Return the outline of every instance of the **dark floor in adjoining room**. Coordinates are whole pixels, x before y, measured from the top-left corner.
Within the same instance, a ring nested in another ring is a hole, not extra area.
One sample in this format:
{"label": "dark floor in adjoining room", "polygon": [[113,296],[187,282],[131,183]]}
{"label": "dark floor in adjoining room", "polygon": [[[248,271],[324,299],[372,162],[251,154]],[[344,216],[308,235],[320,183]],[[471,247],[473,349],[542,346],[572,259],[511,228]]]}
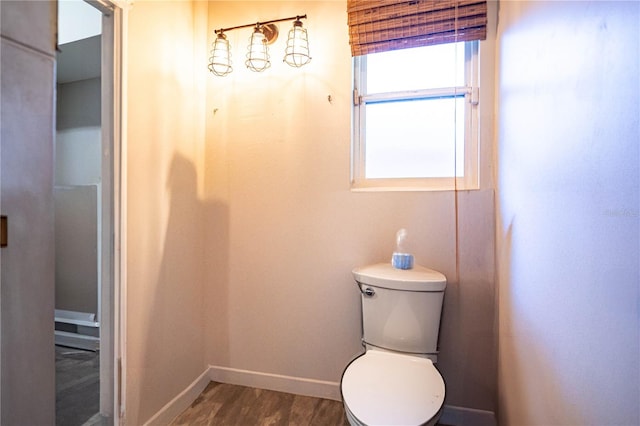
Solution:
{"label": "dark floor in adjoining room", "polygon": [[59,346],[55,346],[56,366],[56,426],[81,426],[99,412],[99,353],[95,352]]}

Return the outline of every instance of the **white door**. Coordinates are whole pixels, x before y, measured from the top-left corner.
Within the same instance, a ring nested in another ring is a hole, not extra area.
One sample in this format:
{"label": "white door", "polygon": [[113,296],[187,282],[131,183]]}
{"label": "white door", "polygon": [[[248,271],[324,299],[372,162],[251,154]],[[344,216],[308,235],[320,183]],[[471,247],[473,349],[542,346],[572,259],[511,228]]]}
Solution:
{"label": "white door", "polygon": [[8,218],[8,245],[0,250],[0,415],[1,425],[52,425],[55,418],[54,352],[52,326],[54,303],[54,242],[52,186],[53,182],[54,113],[55,25],[56,4],[52,2],[22,2],[0,1],[0,213]]}

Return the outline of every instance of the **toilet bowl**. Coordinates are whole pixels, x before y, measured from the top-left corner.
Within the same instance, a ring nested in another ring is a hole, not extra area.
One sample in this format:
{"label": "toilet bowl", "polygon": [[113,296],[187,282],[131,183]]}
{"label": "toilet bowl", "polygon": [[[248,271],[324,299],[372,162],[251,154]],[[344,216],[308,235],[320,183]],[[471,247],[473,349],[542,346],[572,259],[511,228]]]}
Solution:
{"label": "toilet bowl", "polygon": [[351,362],[344,371],[341,383],[342,396],[348,421],[353,426],[368,425],[435,425],[440,415],[444,403],[445,389],[444,380],[429,358],[383,351],[375,349],[369,349],[362,355]]}

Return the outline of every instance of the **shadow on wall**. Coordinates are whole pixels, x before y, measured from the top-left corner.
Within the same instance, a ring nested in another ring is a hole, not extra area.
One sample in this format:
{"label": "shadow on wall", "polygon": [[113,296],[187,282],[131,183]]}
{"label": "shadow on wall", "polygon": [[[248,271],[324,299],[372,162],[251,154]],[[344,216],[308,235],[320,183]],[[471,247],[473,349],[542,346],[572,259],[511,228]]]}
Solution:
{"label": "shadow on wall", "polygon": [[[511,325],[511,319],[513,314],[511,300],[511,269],[512,247],[513,220],[509,225],[504,236],[501,239],[503,246],[499,254],[498,263],[500,266],[497,272],[499,275],[497,281],[499,285],[498,296],[498,308],[501,309],[501,315],[498,320],[499,333],[513,333]],[[521,378],[519,374],[512,374],[507,378],[502,376],[501,372],[504,371],[500,367],[498,370],[498,389],[505,387],[505,382],[507,379],[514,384],[508,387],[510,388],[508,399],[524,400],[525,396],[523,393],[526,388],[520,383]],[[508,345],[506,340],[499,340],[499,346],[503,346],[499,353],[498,365],[514,365],[517,361],[517,357],[514,353],[515,347]],[[509,413],[503,410],[498,413],[503,416],[497,419],[499,424],[511,424]],[[500,392],[498,395],[498,407],[504,407],[508,406],[505,401],[506,396]],[[513,372],[517,372],[520,370],[514,367]]]}
{"label": "shadow on wall", "polygon": [[206,252],[204,256],[205,273],[204,280],[204,337],[204,351],[206,366],[210,363],[226,366],[230,364],[229,313],[229,272],[230,254],[229,207],[225,202],[213,199],[206,201],[203,205],[204,217]]}
{"label": "shadow on wall", "polygon": [[196,168],[190,160],[176,152],[171,163],[167,184],[170,204],[162,257],[159,265],[157,280],[147,296],[150,300],[148,318],[131,319],[135,321],[144,321],[146,331],[143,336],[139,390],[140,403],[138,420],[147,419],[201,374],[204,368],[203,349],[204,279],[204,260],[205,236],[202,231],[204,208],[197,195],[197,177]]}
{"label": "shadow on wall", "polygon": [[[452,264],[448,270],[444,270],[447,280],[440,329],[438,368],[441,372],[447,385],[445,404],[496,412],[496,361],[497,345],[494,326],[495,314],[494,227],[493,219],[494,203],[494,195],[492,190],[485,191],[463,191],[453,195],[458,198],[458,219],[455,223],[459,229],[451,231],[452,246],[447,254]],[[452,217],[457,214],[453,210]]]}

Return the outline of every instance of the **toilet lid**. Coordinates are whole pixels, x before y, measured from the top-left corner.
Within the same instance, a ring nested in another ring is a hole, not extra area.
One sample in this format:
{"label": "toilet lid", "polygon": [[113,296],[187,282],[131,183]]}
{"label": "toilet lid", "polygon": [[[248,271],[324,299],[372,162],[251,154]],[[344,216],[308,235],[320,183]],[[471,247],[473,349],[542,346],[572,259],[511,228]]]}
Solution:
{"label": "toilet lid", "polygon": [[376,350],[368,350],[365,354],[353,361],[344,372],[341,384],[343,400],[350,412],[362,423],[368,425],[420,425],[429,422],[440,410],[444,402],[445,386],[442,377],[429,359],[413,356],[384,352]]}

